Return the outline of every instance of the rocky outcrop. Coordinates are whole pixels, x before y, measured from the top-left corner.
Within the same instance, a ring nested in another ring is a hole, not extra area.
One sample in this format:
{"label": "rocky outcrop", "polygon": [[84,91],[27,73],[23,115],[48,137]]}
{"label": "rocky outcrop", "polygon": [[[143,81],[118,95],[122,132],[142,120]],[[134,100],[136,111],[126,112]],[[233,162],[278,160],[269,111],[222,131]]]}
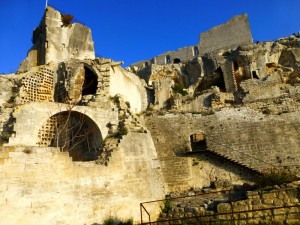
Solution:
{"label": "rocky outcrop", "polygon": [[51,7],[49,5],[46,9],[44,16],[39,26],[33,31],[33,47],[28,51],[28,56],[21,64],[18,71],[23,72],[28,70],[32,67],[47,64],[51,62],[60,62],[71,58],[83,60],[86,59],[95,59],[94,44],[92,39],[91,30],[87,27],[78,23],[72,23],[73,15],[65,15]]}

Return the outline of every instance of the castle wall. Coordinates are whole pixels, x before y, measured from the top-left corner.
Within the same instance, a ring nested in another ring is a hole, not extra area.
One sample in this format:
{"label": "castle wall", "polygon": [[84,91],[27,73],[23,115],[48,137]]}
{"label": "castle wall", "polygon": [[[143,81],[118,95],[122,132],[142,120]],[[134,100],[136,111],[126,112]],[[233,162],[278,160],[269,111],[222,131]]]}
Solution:
{"label": "castle wall", "polygon": [[[219,166],[227,175],[222,178],[227,179],[231,179],[235,181],[243,179],[243,175],[239,178],[241,172],[235,164],[232,165],[228,162],[231,160],[239,162],[249,168],[260,170],[276,166],[281,167],[285,166],[290,167],[299,165],[300,154],[299,149],[299,113],[292,113],[279,116],[273,116],[267,117],[254,111],[245,108],[237,110],[233,109],[221,111],[213,115],[205,116],[198,114],[175,115],[153,116],[146,118],[146,124],[153,138],[161,164],[164,177],[170,190],[190,187],[201,183],[199,179],[199,174],[208,173],[200,167],[206,164],[202,161],[201,154],[197,155],[199,162],[199,171],[194,168],[192,158],[181,154],[190,150],[190,135],[203,131],[206,136],[208,148],[219,154],[223,155],[226,159]],[[212,170],[212,177],[219,177],[219,172]],[[227,176],[230,170],[232,175]],[[219,157],[218,162],[222,161]]]}
{"label": "castle wall", "polygon": [[253,41],[249,23],[248,18],[246,14],[242,14],[234,17],[224,24],[222,24],[200,34],[200,41],[198,45],[185,47],[179,49],[175,51],[169,51],[162,54],[154,57],[152,59],[142,60],[131,65],[139,68],[143,68],[151,64],[157,64],[162,65],[172,63],[175,58],[179,59],[183,62],[186,62],[192,58],[212,52],[216,50],[223,49],[235,48],[240,45],[249,44],[253,43]]}
{"label": "castle wall", "polygon": [[[150,135],[146,133],[130,133],[122,140],[118,148],[113,151],[107,166],[98,165],[93,162],[73,162],[66,152],[60,152],[58,148],[28,147],[6,147],[0,148],[0,167],[1,173],[0,194],[0,218],[3,224],[16,224],[20,225],[35,224],[72,224],[76,225],[89,224],[102,224],[103,220],[111,216],[123,219],[133,218],[138,223],[140,219],[140,202],[164,198],[163,181],[160,174],[160,166],[155,153],[155,149]],[[157,214],[160,209],[157,205],[151,212]]]}
{"label": "castle wall", "polygon": [[200,54],[211,52],[219,49],[226,48],[233,48],[243,44],[249,44],[253,42],[247,15],[243,14],[234,17],[230,19],[227,23],[214,27],[208,31],[200,34],[200,44],[199,42],[200,50]]}
{"label": "castle wall", "polygon": [[[151,59],[143,60],[132,64],[132,66],[137,66],[135,67],[143,68],[148,65],[153,64],[157,64],[162,65],[169,64],[173,63],[174,59],[180,59],[181,62],[186,62],[192,58],[195,57],[197,57],[199,54],[199,48],[196,44],[195,46],[186,46],[188,47],[179,48],[178,50],[174,51],[169,51],[155,57]],[[167,62],[167,56],[169,56],[169,62]],[[198,49],[198,51],[195,51],[195,47]]]}

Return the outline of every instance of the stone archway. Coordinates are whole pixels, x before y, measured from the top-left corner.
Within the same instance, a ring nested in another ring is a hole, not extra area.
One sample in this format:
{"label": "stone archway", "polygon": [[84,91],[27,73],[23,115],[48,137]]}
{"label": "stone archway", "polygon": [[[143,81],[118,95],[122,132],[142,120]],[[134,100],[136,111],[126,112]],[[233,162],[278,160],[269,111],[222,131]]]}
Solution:
{"label": "stone archway", "polygon": [[69,152],[70,157],[72,157],[73,161],[89,161],[96,160],[101,152],[102,136],[100,129],[97,125],[91,118],[84,114],[76,111],[63,111],[65,112],[60,112],[50,117],[43,126],[39,129],[38,136],[38,141],[37,145],[42,146],[56,147],[60,147],[62,151]]}

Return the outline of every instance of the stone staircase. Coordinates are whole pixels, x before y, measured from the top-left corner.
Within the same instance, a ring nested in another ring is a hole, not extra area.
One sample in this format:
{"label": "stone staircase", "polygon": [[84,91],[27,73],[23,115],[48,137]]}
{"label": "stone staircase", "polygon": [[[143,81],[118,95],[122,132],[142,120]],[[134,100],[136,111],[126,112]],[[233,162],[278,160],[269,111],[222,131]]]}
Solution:
{"label": "stone staircase", "polygon": [[115,124],[111,124],[109,132],[109,136],[105,138],[101,155],[99,157],[96,161],[97,164],[108,165],[109,158],[111,157],[113,152],[119,148],[119,145],[123,138],[125,136],[129,133],[147,133],[146,129],[141,123],[137,115],[131,113],[128,106],[120,96],[115,96],[113,100],[117,106],[118,114],[118,120]]}
{"label": "stone staircase", "polygon": [[206,151],[218,157],[229,161],[240,166],[250,170],[257,173],[261,173],[264,169],[272,168],[276,167],[273,165],[247,153],[244,153],[220,143],[218,143],[212,140],[207,140],[207,144],[208,148],[207,147]]}

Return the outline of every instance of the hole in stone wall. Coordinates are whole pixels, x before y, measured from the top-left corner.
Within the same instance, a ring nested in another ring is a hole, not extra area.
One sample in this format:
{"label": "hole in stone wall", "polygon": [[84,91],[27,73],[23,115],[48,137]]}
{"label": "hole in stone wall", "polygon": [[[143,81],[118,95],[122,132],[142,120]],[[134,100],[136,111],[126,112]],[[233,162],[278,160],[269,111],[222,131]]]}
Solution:
{"label": "hole in stone wall", "polygon": [[175,58],[173,61],[174,64],[178,64],[182,62],[181,61],[179,58]]}
{"label": "hole in stone wall", "polygon": [[224,75],[222,70],[221,67],[218,67],[216,71],[216,72],[219,76],[219,79],[217,79],[215,84],[214,85],[219,87],[220,91],[225,92],[226,92],[226,88],[225,84]]}
{"label": "hole in stone wall", "polygon": [[84,83],[82,87],[82,95],[92,95],[96,94],[97,90],[98,82],[98,78],[96,74],[91,70],[89,68],[85,67],[85,78]]}
{"label": "hole in stone wall", "polygon": [[233,63],[234,69],[235,71],[239,69],[238,63],[234,61]]}
{"label": "hole in stone wall", "polygon": [[149,64],[149,62],[145,62],[144,65],[144,67],[147,67]]}
{"label": "hole in stone wall", "polygon": [[198,132],[200,133],[195,133],[191,135],[190,136],[191,148],[192,146],[192,151],[203,151],[207,150],[207,145],[205,136],[203,132]]}
{"label": "hole in stone wall", "polygon": [[60,147],[62,151],[69,152],[69,156],[72,157],[73,161],[92,161],[97,159],[101,152],[102,136],[100,130],[94,121],[87,116],[81,113],[73,111],[66,111],[57,114],[48,119],[46,123],[39,131],[39,140],[38,145],[41,146]]}
{"label": "hole in stone wall", "polygon": [[252,77],[255,79],[259,79],[258,75],[257,75],[256,71],[252,71]]}

